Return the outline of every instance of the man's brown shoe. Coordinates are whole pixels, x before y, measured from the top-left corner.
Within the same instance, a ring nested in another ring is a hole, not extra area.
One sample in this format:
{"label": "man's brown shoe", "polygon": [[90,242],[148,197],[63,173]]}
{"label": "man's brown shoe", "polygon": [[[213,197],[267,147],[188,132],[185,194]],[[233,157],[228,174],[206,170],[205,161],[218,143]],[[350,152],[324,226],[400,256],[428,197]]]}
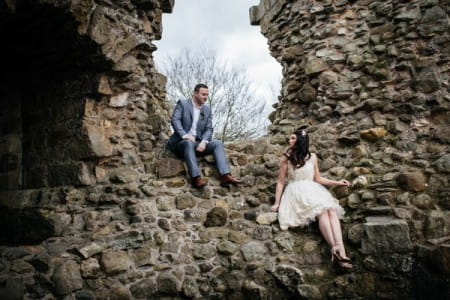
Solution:
{"label": "man's brown shoe", "polygon": [[192,186],[195,188],[200,189],[207,185],[207,182],[200,177],[202,176],[198,176],[192,179]]}
{"label": "man's brown shoe", "polygon": [[225,174],[220,177],[220,185],[224,186],[228,186],[230,184],[240,184],[241,182],[240,180],[233,177],[229,174]]}

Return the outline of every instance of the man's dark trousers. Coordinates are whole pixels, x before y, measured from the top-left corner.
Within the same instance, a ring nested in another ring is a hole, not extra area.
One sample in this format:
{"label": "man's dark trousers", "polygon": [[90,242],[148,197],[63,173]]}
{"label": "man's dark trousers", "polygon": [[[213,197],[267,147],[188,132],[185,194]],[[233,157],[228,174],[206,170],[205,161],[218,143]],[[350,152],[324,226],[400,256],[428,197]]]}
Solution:
{"label": "man's dark trousers", "polygon": [[213,154],[219,174],[222,175],[230,173],[228,160],[227,160],[223,144],[221,141],[214,140],[208,143],[204,151],[202,152],[198,152],[195,150],[201,141],[199,140],[195,142],[195,143],[189,140],[183,140],[178,142],[175,149],[176,154],[183,158],[186,163],[190,177],[194,178],[201,175],[200,170],[197,163],[197,156],[203,156]]}

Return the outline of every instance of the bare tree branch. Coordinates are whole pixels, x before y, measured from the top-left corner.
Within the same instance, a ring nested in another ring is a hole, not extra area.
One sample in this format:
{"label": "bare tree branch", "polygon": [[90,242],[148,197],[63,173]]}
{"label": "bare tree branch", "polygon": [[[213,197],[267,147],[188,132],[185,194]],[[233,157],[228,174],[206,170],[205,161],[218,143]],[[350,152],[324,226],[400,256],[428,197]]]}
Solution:
{"label": "bare tree branch", "polygon": [[203,47],[195,52],[189,49],[183,49],[177,56],[167,57],[161,67],[162,71],[167,77],[167,98],[174,105],[179,98],[191,98],[194,86],[198,83],[206,83],[209,88],[209,96],[208,100],[213,114],[213,124],[215,132],[215,136],[223,141],[232,141],[253,138],[265,134],[268,125],[266,103],[263,99],[257,99],[251,89],[251,84],[244,68],[231,67],[226,63],[219,62],[215,51]]}

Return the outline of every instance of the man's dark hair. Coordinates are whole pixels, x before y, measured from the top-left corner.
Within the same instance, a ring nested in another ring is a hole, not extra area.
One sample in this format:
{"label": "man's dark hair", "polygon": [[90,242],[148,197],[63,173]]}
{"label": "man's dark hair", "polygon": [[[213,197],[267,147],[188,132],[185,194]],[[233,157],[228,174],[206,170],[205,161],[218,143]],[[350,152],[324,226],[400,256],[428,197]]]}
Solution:
{"label": "man's dark hair", "polygon": [[194,87],[194,91],[197,92],[202,88],[204,88],[208,89],[208,86],[206,84],[200,83],[198,84]]}

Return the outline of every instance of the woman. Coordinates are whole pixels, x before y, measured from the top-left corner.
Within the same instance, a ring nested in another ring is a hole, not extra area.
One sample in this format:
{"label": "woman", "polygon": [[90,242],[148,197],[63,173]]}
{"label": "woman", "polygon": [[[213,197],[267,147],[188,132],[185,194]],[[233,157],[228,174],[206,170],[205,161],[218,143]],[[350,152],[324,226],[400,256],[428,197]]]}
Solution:
{"label": "woman", "polygon": [[[276,189],[275,199],[275,203],[271,208],[272,211],[279,211],[278,216],[280,226],[282,230],[286,230],[290,227],[304,226],[317,218],[319,223],[319,228],[327,243],[330,245],[332,254],[332,261],[336,260],[338,264],[341,268],[348,269],[352,268],[351,260],[346,256],[339,219],[344,213],[343,209],[335,198],[321,185],[330,186],[350,186],[349,182],[345,180],[336,181],[327,179],[320,176],[316,155],[309,152],[309,138],[304,129],[299,129],[289,137],[289,147],[281,159],[280,168]],[[288,179],[288,184],[283,192],[286,175]]]}

